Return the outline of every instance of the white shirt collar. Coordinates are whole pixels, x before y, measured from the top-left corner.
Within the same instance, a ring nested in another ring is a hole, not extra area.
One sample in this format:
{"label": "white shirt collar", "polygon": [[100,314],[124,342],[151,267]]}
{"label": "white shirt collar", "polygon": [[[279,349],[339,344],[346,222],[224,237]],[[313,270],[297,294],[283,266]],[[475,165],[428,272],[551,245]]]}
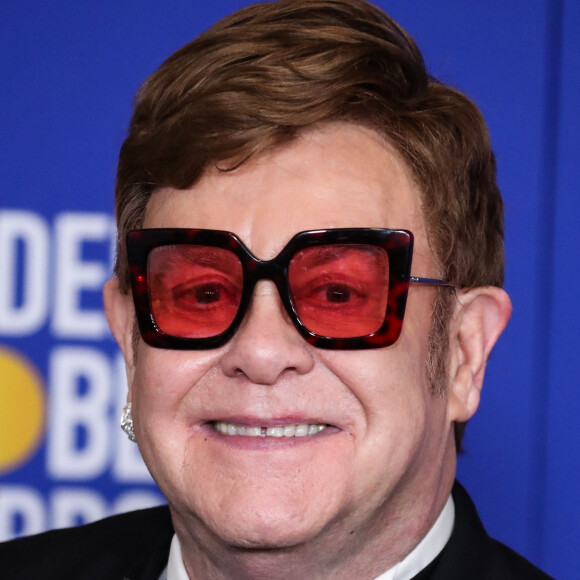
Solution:
{"label": "white shirt collar", "polygon": [[175,533],[171,543],[167,571],[167,580],[190,580],[184,565],[181,553],[180,543]]}
{"label": "white shirt collar", "polygon": [[[412,551],[400,562],[390,569],[379,576],[376,580],[410,580],[434,560],[447,544],[452,532],[455,516],[455,510],[453,500],[450,496],[436,522],[426,535]],[[182,558],[180,544],[176,534],[174,535],[171,544],[167,570],[167,580],[189,580]]]}
{"label": "white shirt collar", "polygon": [[446,545],[452,533],[455,517],[455,510],[453,500],[450,495],[441,513],[433,526],[426,535],[412,551],[400,562],[390,569],[379,576],[376,580],[410,580],[431,563],[436,558]]}

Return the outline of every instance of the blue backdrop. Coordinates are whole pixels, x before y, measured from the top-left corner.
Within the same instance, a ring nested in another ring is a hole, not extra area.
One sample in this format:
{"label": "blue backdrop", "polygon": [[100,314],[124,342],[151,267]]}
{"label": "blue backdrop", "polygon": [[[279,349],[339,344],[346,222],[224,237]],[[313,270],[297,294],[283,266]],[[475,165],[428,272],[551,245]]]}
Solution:
{"label": "blue backdrop", "polygon": [[[114,227],[111,216],[116,158],[130,114],[132,97],[141,82],[163,59],[212,23],[245,2],[232,0],[219,2],[132,0],[86,3],[3,0],[0,5],[0,297],[0,538],[94,519],[105,514],[162,501],[132,447],[116,426],[125,391],[122,365],[102,315],[100,288],[110,273]],[[559,578],[580,578],[577,550],[580,543],[579,450],[580,302],[579,235],[580,199],[577,182],[580,86],[580,3],[573,0],[385,0],[378,2],[416,38],[434,75],[472,95],[487,118],[499,164],[499,179],[506,203],[507,287],[515,306],[512,320],[491,359],[480,412],[467,428],[466,455],[460,459],[459,476],[474,497],[489,531]]]}

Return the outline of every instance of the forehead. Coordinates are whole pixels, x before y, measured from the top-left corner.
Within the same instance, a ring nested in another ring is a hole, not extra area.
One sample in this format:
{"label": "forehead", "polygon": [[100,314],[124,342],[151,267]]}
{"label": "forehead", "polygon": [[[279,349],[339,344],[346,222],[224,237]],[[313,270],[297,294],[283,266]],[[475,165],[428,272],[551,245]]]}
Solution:
{"label": "forehead", "polygon": [[332,123],[302,133],[295,141],[283,147],[262,153],[230,173],[211,167],[190,190],[161,189],[154,192],[147,206],[144,227],[173,227],[219,229],[235,232],[256,255],[266,259],[275,255],[294,234],[302,230],[342,227],[378,227],[410,229],[415,234],[416,244],[415,256],[426,243],[425,229],[420,208],[420,196],[407,167],[387,142],[371,130],[347,123]]}

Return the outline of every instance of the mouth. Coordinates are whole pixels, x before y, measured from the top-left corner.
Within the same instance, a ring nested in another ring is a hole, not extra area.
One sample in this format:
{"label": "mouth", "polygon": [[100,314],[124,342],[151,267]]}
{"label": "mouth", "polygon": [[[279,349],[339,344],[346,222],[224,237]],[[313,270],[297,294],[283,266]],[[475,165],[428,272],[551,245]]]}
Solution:
{"label": "mouth", "polygon": [[212,424],[213,429],[223,435],[230,436],[273,438],[287,438],[306,437],[313,436],[325,430],[328,426],[327,424],[315,423],[305,424],[307,423],[275,426],[272,427],[240,425],[221,421],[214,421]]}

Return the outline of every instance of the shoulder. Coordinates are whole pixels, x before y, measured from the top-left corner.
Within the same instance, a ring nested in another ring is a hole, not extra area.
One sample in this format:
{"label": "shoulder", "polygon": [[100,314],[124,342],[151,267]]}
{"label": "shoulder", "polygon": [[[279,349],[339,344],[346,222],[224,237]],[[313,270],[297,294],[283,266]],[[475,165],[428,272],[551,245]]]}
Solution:
{"label": "shoulder", "polygon": [[491,544],[488,577],[493,579],[498,578],[502,578],[518,580],[550,580],[551,577],[546,574],[510,548],[499,542],[490,538]]}
{"label": "shoulder", "polygon": [[136,564],[156,567],[161,560],[161,571],[167,559],[173,531],[169,509],[164,506],[114,516],[89,524],[73,528],[54,530],[33,536],[18,539],[0,544],[0,577],[12,580],[24,580],[42,577],[47,580],[60,578],[101,579],[112,577],[122,577]]}
{"label": "shoulder", "polygon": [[434,580],[438,579],[451,580],[468,578],[475,580],[550,580],[548,576],[510,548],[493,539],[487,534],[470,497],[462,486],[456,481],[452,492],[456,513],[453,533],[447,545],[434,565],[434,574],[430,577]]}

